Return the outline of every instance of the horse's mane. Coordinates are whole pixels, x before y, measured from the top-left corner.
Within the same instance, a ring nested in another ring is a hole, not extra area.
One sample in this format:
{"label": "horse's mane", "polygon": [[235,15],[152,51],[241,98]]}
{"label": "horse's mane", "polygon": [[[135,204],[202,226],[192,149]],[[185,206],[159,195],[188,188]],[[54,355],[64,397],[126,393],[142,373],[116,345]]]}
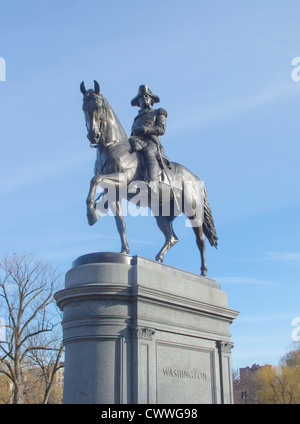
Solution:
{"label": "horse's mane", "polygon": [[124,129],[119,120],[117,116],[107,100],[103,95],[102,97],[104,102],[104,106],[106,110],[106,113],[111,116],[111,117],[114,122],[115,129],[118,134],[120,139],[127,139],[127,136]]}

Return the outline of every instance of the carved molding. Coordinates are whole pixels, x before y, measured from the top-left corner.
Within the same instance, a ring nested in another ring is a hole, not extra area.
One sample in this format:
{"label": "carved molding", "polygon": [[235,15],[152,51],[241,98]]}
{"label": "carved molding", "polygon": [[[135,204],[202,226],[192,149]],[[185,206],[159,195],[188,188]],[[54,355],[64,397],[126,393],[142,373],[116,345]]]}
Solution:
{"label": "carved molding", "polygon": [[229,342],[220,340],[216,342],[218,350],[221,352],[231,353],[231,351],[234,346],[235,345],[231,342]]}
{"label": "carved molding", "polygon": [[136,338],[140,338],[150,340],[152,340],[156,332],[155,329],[146,327],[136,327],[132,329],[133,333]]}

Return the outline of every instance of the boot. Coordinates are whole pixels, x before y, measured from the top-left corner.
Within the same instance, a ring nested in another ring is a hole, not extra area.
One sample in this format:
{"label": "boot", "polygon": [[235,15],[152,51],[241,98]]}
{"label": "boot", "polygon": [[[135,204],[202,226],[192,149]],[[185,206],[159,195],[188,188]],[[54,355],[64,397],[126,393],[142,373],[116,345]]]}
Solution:
{"label": "boot", "polygon": [[156,157],[151,155],[145,155],[145,162],[148,175],[149,184],[148,182],[148,184],[152,191],[153,189],[156,194],[158,191],[158,178],[159,166]]}

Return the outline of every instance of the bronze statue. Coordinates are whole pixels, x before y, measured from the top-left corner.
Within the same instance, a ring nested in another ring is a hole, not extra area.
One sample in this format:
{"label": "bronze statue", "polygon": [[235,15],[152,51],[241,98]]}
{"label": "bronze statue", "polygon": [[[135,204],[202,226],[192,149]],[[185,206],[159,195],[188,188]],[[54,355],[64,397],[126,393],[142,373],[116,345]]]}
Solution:
{"label": "bronze statue", "polygon": [[158,189],[159,160],[162,161],[164,156],[160,138],[165,132],[167,114],[166,110],[162,108],[155,110],[153,108],[153,104],[160,101],[159,97],[151,92],[151,90],[145,85],[140,85],[137,96],[132,99],[131,104],[133,106],[139,106],[140,110],[133,123],[130,140],[134,151],[142,151],[147,172],[147,181],[151,189],[157,191]]}
{"label": "bronze statue", "polygon": [[[163,182],[170,187],[169,212],[166,216],[164,209],[163,191],[159,188],[155,199],[151,184],[145,185],[151,210],[159,203],[158,213],[154,213],[157,224],[165,237],[165,243],[156,256],[156,260],[162,262],[169,249],[176,244],[178,240],[173,229],[173,220],[178,216],[175,206],[183,202],[182,211],[189,219],[196,237],[196,243],[200,253],[201,261],[201,275],[206,275],[207,271],[205,260],[205,235],[209,241],[211,245],[217,247],[217,236],[205,189],[200,179],[182,165],[175,162],[168,161],[164,154],[159,138],[164,133],[167,114],[163,109],[156,111],[152,109],[152,103],[157,103],[160,99],[151,92],[147,86],[140,86],[138,95],[131,101],[133,105],[139,104],[144,117],[143,119],[136,118],[132,128],[132,135],[129,139],[109,103],[101,93],[99,83],[94,80],[94,89],[86,89],[83,81],[79,87],[83,95],[83,106],[90,145],[97,148],[97,156],[95,164],[94,176],[91,181],[89,193],[87,199],[87,216],[89,225],[94,225],[99,218],[95,197],[97,186],[107,184],[111,184],[116,190],[116,196],[109,206],[113,210],[121,242],[121,253],[130,253],[126,235],[121,203],[122,197],[132,201],[137,192],[123,189],[131,187],[133,182],[153,181],[157,187],[159,182]],[[203,198],[199,202],[199,185],[203,186]],[[153,161],[159,159],[159,166]],[[138,190],[144,187],[140,184]],[[141,143],[141,148],[136,146]]]}

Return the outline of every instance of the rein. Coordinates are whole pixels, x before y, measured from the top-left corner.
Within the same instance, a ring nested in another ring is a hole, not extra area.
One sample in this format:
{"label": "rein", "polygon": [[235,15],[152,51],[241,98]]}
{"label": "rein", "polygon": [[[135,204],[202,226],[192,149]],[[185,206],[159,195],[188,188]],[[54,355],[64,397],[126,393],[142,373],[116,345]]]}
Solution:
{"label": "rein", "polygon": [[[107,142],[103,142],[103,146],[107,148],[108,147],[121,141],[120,139],[116,139],[114,140],[110,140],[112,141],[105,143]],[[90,147],[92,148],[96,148],[98,147],[98,143],[94,143],[90,142]]]}

